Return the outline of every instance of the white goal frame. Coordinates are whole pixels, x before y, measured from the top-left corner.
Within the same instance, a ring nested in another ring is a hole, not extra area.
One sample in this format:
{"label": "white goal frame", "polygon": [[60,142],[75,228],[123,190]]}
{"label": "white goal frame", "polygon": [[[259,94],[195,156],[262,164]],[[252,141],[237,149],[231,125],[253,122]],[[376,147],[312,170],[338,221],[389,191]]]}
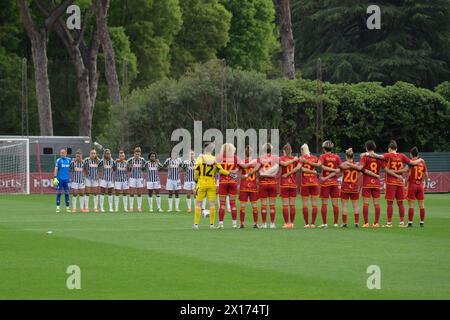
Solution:
{"label": "white goal frame", "polygon": [[2,193],[0,192],[2,194],[14,195],[15,194],[21,194],[21,195],[25,194],[29,195],[30,193],[30,144],[30,140],[27,138],[0,138],[0,141],[13,142],[17,141],[18,142],[25,142],[26,144],[26,151],[25,155],[26,159],[25,160],[26,179],[25,193]]}

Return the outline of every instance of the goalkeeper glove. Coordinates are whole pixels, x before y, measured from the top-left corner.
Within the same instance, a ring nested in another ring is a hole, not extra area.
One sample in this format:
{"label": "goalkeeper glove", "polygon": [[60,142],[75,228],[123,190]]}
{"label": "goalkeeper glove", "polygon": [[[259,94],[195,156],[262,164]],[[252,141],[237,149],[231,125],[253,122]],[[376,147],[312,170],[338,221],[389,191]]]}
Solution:
{"label": "goalkeeper glove", "polygon": [[55,177],[53,180],[54,187],[55,185],[56,187],[59,183],[58,179]]}

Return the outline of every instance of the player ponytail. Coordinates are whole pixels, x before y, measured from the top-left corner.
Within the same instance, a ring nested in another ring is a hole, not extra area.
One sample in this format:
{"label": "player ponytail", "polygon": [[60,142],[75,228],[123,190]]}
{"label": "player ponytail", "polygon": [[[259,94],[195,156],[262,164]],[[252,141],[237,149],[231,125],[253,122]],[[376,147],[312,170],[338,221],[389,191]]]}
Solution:
{"label": "player ponytail", "polygon": [[395,140],[391,140],[388,146],[389,149],[396,151],[398,147],[396,142]]}
{"label": "player ponytail", "polygon": [[345,152],[345,154],[348,160],[352,160],[354,157],[354,153],[352,148],[348,148]]}
{"label": "player ponytail", "polygon": [[306,143],[302,145],[300,149],[301,153],[305,155],[310,155],[310,152],[308,144],[306,144]]}
{"label": "player ponytail", "polygon": [[221,148],[220,155],[223,157],[232,157],[234,154],[236,150],[235,146],[231,143],[224,143]]}
{"label": "player ponytail", "polygon": [[376,143],[372,140],[368,140],[365,144],[366,151],[375,151],[376,149]]}
{"label": "player ponytail", "polygon": [[287,143],[283,146],[283,150],[286,156],[291,156],[292,152],[292,148],[290,144],[291,143]]}
{"label": "player ponytail", "polygon": [[334,147],[334,145],[332,141],[331,140],[327,140],[323,142],[322,147],[326,152],[331,152]]}
{"label": "player ponytail", "polygon": [[417,147],[416,146],[414,147],[410,150],[410,152],[413,157],[417,157],[419,155],[419,151]]}

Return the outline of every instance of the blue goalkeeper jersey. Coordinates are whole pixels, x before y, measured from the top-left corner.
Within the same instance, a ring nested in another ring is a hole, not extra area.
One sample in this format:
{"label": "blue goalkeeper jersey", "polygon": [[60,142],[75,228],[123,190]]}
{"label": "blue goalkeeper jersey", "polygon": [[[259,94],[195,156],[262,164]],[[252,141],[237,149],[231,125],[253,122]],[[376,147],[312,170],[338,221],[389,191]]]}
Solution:
{"label": "blue goalkeeper jersey", "polygon": [[57,175],[57,179],[61,181],[69,181],[70,177],[70,169],[71,159],[67,157],[62,157],[64,158],[58,158],[56,161],[55,166],[58,170]]}

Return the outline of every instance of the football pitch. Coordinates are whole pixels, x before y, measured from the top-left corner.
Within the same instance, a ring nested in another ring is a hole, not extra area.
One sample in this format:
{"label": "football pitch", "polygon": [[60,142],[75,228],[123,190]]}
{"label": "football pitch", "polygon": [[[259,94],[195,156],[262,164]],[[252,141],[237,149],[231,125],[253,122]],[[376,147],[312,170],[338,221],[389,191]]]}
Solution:
{"label": "football pitch", "polygon": [[[54,196],[0,196],[0,299],[450,299],[450,194],[428,195],[426,199],[427,217],[425,229],[418,228],[418,210],[416,206],[415,224],[413,229],[398,229],[398,210],[394,207],[394,229],[354,229],[351,209],[348,229],[306,230],[302,228],[301,204],[298,199],[296,229],[283,231],[280,200],[277,211],[277,229],[251,229],[251,211],[247,210],[247,228],[240,230],[232,229],[230,215],[226,214],[224,230],[208,230],[209,219],[202,218],[199,231],[192,230],[193,214],[186,213],[184,196],[180,201],[182,213],[148,213],[146,195],[143,200],[144,213],[88,213],[55,213]],[[66,286],[67,268],[72,265],[79,266],[81,273],[81,290],[69,290]],[[367,285],[367,268],[372,265],[379,266],[381,273],[381,289],[368,290]],[[384,199],[382,199],[382,224],[386,218]],[[373,206],[370,207],[370,221],[373,222]],[[167,200],[163,197],[163,208],[167,208]],[[329,206],[329,220],[333,216]]]}

